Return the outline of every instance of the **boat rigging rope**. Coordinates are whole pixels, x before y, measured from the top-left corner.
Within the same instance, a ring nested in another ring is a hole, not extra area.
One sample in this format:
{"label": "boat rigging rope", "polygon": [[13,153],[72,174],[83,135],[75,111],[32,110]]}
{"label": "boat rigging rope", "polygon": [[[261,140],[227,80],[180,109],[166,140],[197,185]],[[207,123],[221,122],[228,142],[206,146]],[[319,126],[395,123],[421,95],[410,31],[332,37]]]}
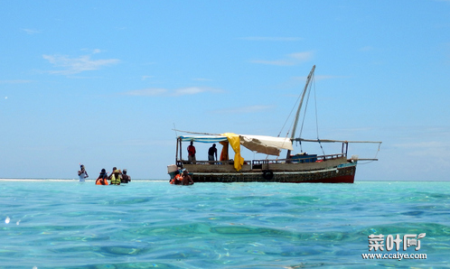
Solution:
{"label": "boat rigging rope", "polygon": [[[377,159],[377,156],[380,150],[381,144],[382,143],[378,143],[378,148],[373,159]],[[368,163],[374,162],[372,161],[374,160],[367,162]]]}
{"label": "boat rigging rope", "polygon": [[[283,125],[278,135],[279,138],[280,136],[280,135],[286,125],[287,122],[292,114],[292,113],[294,110],[298,105],[295,104],[299,103],[301,96],[301,94],[300,94],[291,110],[291,111],[286,119],[286,120]],[[286,137],[288,137],[290,130],[289,128],[286,135]]]}
{"label": "boat rigging rope", "polygon": [[[371,163],[377,160],[377,156],[380,150],[381,146],[381,142],[378,142],[378,148],[373,159],[374,160],[362,160],[358,162],[358,166],[359,165],[363,165]],[[363,163],[359,163],[359,162],[363,161],[365,162]]]}
{"label": "boat rigging rope", "polygon": [[316,88],[314,81],[313,79],[314,87],[314,93],[315,109],[316,126],[316,130],[317,138],[319,142],[320,147],[322,151],[323,155],[326,155],[323,148],[319,138],[319,133],[318,122],[317,105]]}
{"label": "boat rigging rope", "polygon": [[[301,137],[304,125],[306,114],[307,108],[308,108],[310,93],[312,91],[310,91],[312,84],[313,83],[310,83],[307,90],[308,92],[306,100],[305,108],[304,109],[302,122],[299,134],[299,137]],[[301,141],[299,141],[299,145],[300,145],[301,152],[303,152]],[[313,75],[311,79],[311,81],[313,81],[314,75]]]}
{"label": "boat rigging rope", "polygon": [[[286,124],[291,116],[292,114],[292,113],[297,106],[296,104],[299,103],[301,96],[301,94],[300,94],[291,110],[284,123],[281,129],[280,130],[279,135],[278,133],[277,137],[280,137],[281,133],[286,125]],[[290,131],[290,127],[287,131],[285,138],[287,138],[288,137],[291,130]],[[269,155],[266,155],[266,160],[268,159]]]}
{"label": "boat rigging rope", "polygon": [[[302,133],[305,121],[307,108],[308,107],[310,94],[311,92],[312,84],[314,84],[314,89],[315,111],[316,131],[317,137],[317,141],[318,141],[323,154],[324,155],[326,154],[325,153],[321,142],[319,138],[318,123],[317,105],[316,88],[314,78],[314,73],[312,73],[311,79],[311,83],[309,84],[307,89],[308,93],[306,100],[305,108],[303,110],[303,118],[299,134],[299,138],[301,138]],[[279,138],[281,134],[281,133],[286,125],[292,113],[297,106],[295,105],[294,105],[284,123],[278,135]],[[294,104],[298,104],[302,95],[301,93]],[[298,140],[301,152],[303,152],[301,140]],[[289,128],[286,134],[287,138],[291,130]]]}
{"label": "boat rigging rope", "polygon": [[[314,75],[313,73],[311,80],[311,82],[308,88],[308,93],[307,97],[304,111],[303,116],[303,118],[300,130],[299,137],[301,137],[303,129],[306,116],[306,112],[308,107],[311,90],[312,89],[314,83],[314,92],[315,112],[316,130],[317,140],[318,140],[320,148],[321,148],[323,155],[325,155],[325,153],[321,142],[319,137],[318,124],[317,104],[316,89],[315,84]],[[299,141],[301,152],[303,152],[301,141]]]}

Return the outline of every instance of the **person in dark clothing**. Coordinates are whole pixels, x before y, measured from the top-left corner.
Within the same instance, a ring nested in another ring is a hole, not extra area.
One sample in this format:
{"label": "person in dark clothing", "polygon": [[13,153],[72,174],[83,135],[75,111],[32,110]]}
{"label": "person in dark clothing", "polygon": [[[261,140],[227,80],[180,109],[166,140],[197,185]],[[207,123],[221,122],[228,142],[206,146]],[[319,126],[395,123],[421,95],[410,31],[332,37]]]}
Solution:
{"label": "person in dark clothing", "polygon": [[99,176],[96,181],[96,185],[109,185],[107,180],[108,178],[108,176],[105,169],[102,169],[99,175]]}
{"label": "person in dark clothing", "polygon": [[196,162],[196,158],[195,153],[196,155],[196,150],[194,146],[193,145],[193,141],[190,141],[190,144],[187,149],[188,151],[188,159],[191,164],[195,164]]}
{"label": "person in dark clothing", "polygon": [[181,183],[183,185],[193,185],[194,183],[194,182],[190,176],[187,170],[185,169],[182,174],[182,178]]}
{"label": "person in dark clothing", "polygon": [[131,177],[127,174],[127,169],[123,169],[122,174],[121,183],[129,183],[131,181]]}
{"label": "person in dark clothing", "polygon": [[216,144],[213,144],[212,147],[209,148],[208,153],[208,159],[210,162],[210,164],[214,164],[214,161],[218,160],[217,159],[217,151]]}

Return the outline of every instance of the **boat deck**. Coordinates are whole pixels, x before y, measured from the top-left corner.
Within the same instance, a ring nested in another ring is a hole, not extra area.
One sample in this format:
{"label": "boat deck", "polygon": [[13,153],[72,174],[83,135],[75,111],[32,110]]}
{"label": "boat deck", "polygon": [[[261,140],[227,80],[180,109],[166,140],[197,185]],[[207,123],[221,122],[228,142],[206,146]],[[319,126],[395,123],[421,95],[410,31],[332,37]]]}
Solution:
{"label": "boat deck", "polygon": [[347,158],[341,154],[335,154],[333,155],[315,156],[310,158],[300,159],[280,159],[254,160],[249,162],[245,162],[241,170],[237,171],[234,168],[234,164],[233,160],[225,161],[198,161],[194,164],[187,161],[177,161],[177,166],[187,169],[191,173],[236,173],[236,174],[248,172],[260,172],[269,170],[273,172],[286,172],[303,171],[320,170],[335,167],[341,164],[347,163]]}

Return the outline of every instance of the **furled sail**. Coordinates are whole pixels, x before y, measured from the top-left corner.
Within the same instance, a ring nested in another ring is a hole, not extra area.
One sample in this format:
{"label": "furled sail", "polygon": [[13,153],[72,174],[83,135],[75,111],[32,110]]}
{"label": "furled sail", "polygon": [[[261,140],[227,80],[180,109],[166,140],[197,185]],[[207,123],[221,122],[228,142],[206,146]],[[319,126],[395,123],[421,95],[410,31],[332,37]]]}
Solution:
{"label": "furled sail", "polygon": [[268,136],[246,135],[240,135],[240,142],[243,146],[252,151],[256,151],[256,152],[270,155],[274,155],[279,156],[281,149],[293,150],[292,143],[289,138],[273,137]]}

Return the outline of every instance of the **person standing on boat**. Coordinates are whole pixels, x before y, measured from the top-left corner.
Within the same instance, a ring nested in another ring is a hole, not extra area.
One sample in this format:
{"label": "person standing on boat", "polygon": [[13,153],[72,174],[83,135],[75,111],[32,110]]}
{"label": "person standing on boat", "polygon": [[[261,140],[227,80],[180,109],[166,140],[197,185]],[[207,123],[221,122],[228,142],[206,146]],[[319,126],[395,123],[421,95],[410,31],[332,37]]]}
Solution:
{"label": "person standing on boat", "polygon": [[193,139],[192,141],[191,139],[190,144],[187,149],[188,151],[188,159],[191,164],[195,164],[196,162],[196,158],[195,153],[196,155],[196,150],[194,146],[193,145]]}
{"label": "person standing on boat", "polygon": [[89,177],[88,176],[88,174],[85,169],[84,165],[80,165],[80,170],[78,171],[79,181],[81,182],[85,182],[85,178]]}
{"label": "person standing on boat", "polygon": [[217,151],[216,144],[213,144],[212,147],[209,148],[208,153],[208,159],[210,162],[210,164],[214,164],[214,161],[218,160],[217,159]]}

